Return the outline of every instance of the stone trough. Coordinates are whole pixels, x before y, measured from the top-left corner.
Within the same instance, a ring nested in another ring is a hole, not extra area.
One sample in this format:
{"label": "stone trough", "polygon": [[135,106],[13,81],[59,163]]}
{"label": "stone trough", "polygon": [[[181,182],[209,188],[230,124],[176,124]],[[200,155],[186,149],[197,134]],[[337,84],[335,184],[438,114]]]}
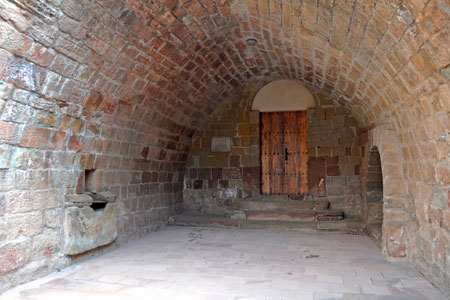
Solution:
{"label": "stone trough", "polygon": [[103,193],[92,193],[72,195],[66,195],[64,219],[63,253],[67,255],[76,255],[99,247],[113,242],[117,237],[117,209],[116,196],[108,191]]}

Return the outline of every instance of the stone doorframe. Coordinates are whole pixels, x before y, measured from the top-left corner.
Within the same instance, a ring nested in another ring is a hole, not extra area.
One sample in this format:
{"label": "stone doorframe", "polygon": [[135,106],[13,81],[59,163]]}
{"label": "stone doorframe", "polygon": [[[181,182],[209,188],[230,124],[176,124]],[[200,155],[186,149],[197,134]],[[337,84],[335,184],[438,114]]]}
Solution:
{"label": "stone doorframe", "polygon": [[[399,145],[393,129],[388,125],[381,125],[372,129],[367,132],[367,142],[364,146],[365,155],[362,159],[362,164],[361,181],[363,184],[363,177],[367,172],[367,167],[370,150],[375,146],[377,147],[380,155],[383,178],[383,210],[382,233],[382,242],[381,246],[383,254],[391,260],[405,260],[411,256],[410,246],[412,239],[411,235],[414,231],[414,223],[411,219],[411,213],[414,209],[411,199],[408,195],[404,176],[403,176]],[[364,221],[367,220],[366,210],[367,204],[364,195],[363,202],[364,200],[362,215]]]}

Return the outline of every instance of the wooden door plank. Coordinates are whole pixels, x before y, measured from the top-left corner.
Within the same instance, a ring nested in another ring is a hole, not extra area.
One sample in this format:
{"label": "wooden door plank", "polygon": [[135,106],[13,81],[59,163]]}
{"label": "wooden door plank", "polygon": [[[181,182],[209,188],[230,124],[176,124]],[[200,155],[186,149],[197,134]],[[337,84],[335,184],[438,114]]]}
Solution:
{"label": "wooden door plank", "polygon": [[271,138],[271,163],[271,168],[270,172],[271,176],[271,194],[283,194],[284,171],[284,167],[283,148],[284,140],[283,134],[284,130],[283,121],[283,114],[281,113],[275,112],[271,114],[272,129]]}
{"label": "wooden door plank", "polygon": [[[306,111],[298,112],[283,112],[261,113],[261,178],[262,182],[261,189],[261,194],[305,194],[308,192],[307,169],[308,156],[307,155],[307,130],[308,128]],[[287,149],[289,154],[287,160],[285,160],[285,149]]]}
{"label": "wooden door plank", "polygon": [[269,152],[270,154],[270,146],[269,142],[270,138],[270,119],[268,114],[262,112],[261,117],[261,138],[260,136],[261,144],[261,194],[270,194],[270,183],[269,168],[270,160],[269,162],[270,157]]}
{"label": "wooden door plank", "polygon": [[285,138],[289,154],[289,159],[285,162],[286,177],[287,183],[285,186],[287,194],[307,194],[307,124],[307,120],[306,111],[301,111],[299,112],[292,112],[286,113],[289,123],[287,126],[288,130],[286,132]]}
{"label": "wooden door plank", "polygon": [[301,154],[301,187],[300,191],[303,195],[308,193],[308,145],[307,141],[308,133],[308,123],[307,112],[303,110],[301,117],[301,123],[300,121],[301,127],[300,133],[301,147],[300,146]]}
{"label": "wooden door plank", "polygon": [[284,169],[282,153],[283,135],[282,114],[278,113],[261,113],[261,165],[262,179],[261,194],[281,194],[283,190],[281,190],[283,178],[282,174]]}

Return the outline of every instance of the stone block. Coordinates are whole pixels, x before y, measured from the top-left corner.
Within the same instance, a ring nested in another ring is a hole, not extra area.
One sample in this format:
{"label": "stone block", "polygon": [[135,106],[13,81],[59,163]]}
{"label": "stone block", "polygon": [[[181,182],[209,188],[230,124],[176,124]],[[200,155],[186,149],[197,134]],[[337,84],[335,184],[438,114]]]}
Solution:
{"label": "stone block", "polygon": [[346,154],[346,148],[341,146],[339,147],[332,147],[332,156],[345,156]]}
{"label": "stone block", "polygon": [[316,107],[315,111],[317,121],[318,120],[325,120],[326,118],[326,110],[323,108],[318,106],[319,107]]}
{"label": "stone block", "polygon": [[1,118],[3,121],[19,123],[29,123],[32,121],[33,115],[33,111],[29,106],[25,105],[23,105],[14,101],[8,101],[5,107]]}
{"label": "stone block", "polygon": [[308,161],[308,190],[311,195],[318,196],[326,196],[326,168],[325,159],[323,158],[310,157]]}
{"label": "stone block", "polygon": [[344,190],[343,187],[338,186],[332,187],[334,186],[328,186],[327,189],[327,195],[330,196],[340,196],[344,194]]}
{"label": "stone block", "polygon": [[65,209],[64,216],[64,220],[63,253],[67,255],[73,255],[85,252],[110,243],[114,241],[117,237],[117,208],[116,203],[108,203],[100,214],[89,206],[85,206],[80,208],[76,207],[69,207]]}
{"label": "stone block", "polygon": [[63,198],[61,191],[54,189],[56,190],[38,191],[33,191],[32,193],[33,209],[37,210],[40,209],[45,209],[56,208],[62,206]]}
{"label": "stone block", "polygon": [[203,188],[203,180],[195,180],[193,183],[193,188],[197,190],[198,190]]}
{"label": "stone block", "polygon": [[331,177],[327,177],[327,186],[332,187],[341,187],[347,185],[347,177],[343,176],[335,176]]}
{"label": "stone block", "polygon": [[53,209],[45,210],[44,213],[44,226],[48,228],[59,228],[61,224],[61,217],[60,219],[61,209],[59,208],[57,209]]}
{"label": "stone block", "polygon": [[212,179],[222,179],[222,168],[212,168]]}
{"label": "stone block", "polygon": [[330,157],[331,155],[331,148],[329,147],[317,147],[317,156],[320,157]]}
{"label": "stone block", "polygon": [[88,205],[86,206],[88,206],[92,204],[93,202],[93,198],[90,196],[86,194],[75,194],[73,195],[65,195],[65,200],[66,204],[72,206],[72,205],[80,207]]}
{"label": "stone block", "polygon": [[224,168],[223,171],[223,178],[226,179],[241,179],[242,177],[242,172],[241,168]]}
{"label": "stone block", "polygon": [[51,229],[45,229],[43,233],[33,238],[31,250],[31,255],[33,259],[44,259],[50,257],[54,254],[59,252],[61,243],[60,238],[60,231]]}
{"label": "stone block", "polygon": [[36,235],[42,232],[43,226],[43,213],[40,211],[36,211],[32,212],[13,215],[9,217],[9,237],[11,240],[22,236],[28,237]]}
{"label": "stone block", "polygon": [[7,83],[3,81],[0,81],[0,99],[3,99],[8,100],[10,96],[13,89],[13,85],[11,83]]}
{"label": "stone block", "polygon": [[250,136],[251,134],[251,129],[249,124],[238,124],[238,132],[239,136]]}
{"label": "stone block", "polygon": [[3,80],[23,88],[33,91],[39,91],[41,87],[43,80],[45,76],[45,71],[40,67],[34,64],[23,59],[15,58],[10,60],[6,68],[5,73]]}
{"label": "stone block", "polygon": [[323,134],[319,133],[315,134],[312,133],[308,138],[308,146],[311,147],[328,147],[339,146],[339,139],[337,135],[329,134]]}
{"label": "stone block", "polygon": [[325,119],[328,120],[332,120],[336,114],[336,108],[332,107],[328,107],[330,108],[326,108],[325,113]]}
{"label": "stone block", "polygon": [[197,169],[197,178],[205,180],[213,178],[212,177],[212,169],[210,168],[201,168]]}
{"label": "stone block", "polygon": [[241,156],[237,155],[230,155],[230,159],[229,166],[232,167],[240,167],[241,165]]}
{"label": "stone block", "polygon": [[230,137],[212,137],[211,140],[211,152],[231,152],[231,141]]}
{"label": "stone block", "polygon": [[13,154],[15,149],[12,147],[8,145],[4,144],[0,144],[0,169],[7,169],[11,167],[13,162]]}
{"label": "stone block", "polygon": [[0,247],[0,275],[5,274],[21,267],[29,260],[28,253],[31,246],[30,240],[28,239],[26,240],[22,240],[18,242],[12,242],[7,244]]}
{"label": "stone block", "polygon": [[339,170],[339,166],[337,165],[333,166],[327,166],[327,176],[339,176],[340,174]]}
{"label": "stone block", "polygon": [[8,212],[13,214],[17,213],[21,213],[30,212],[33,208],[33,198],[31,192],[27,191],[15,191],[8,193],[6,196],[6,202],[7,206],[6,209]]}
{"label": "stone block", "polygon": [[104,181],[103,171],[97,170],[87,170],[85,173],[85,189],[86,191],[96,193],[101,191],[104,187]]}
{"label": "stone block", "polygon": [[350,118],[345,118],[344,125],[346,127],[358,127],[358,125],[357,120],[353,117],[348,117]]}

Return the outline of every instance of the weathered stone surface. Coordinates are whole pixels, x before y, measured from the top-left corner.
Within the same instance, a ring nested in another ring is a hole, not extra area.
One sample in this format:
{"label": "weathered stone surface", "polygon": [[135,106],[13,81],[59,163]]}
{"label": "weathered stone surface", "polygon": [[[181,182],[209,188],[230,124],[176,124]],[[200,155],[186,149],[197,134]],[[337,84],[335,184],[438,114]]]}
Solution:
{"label": "weathered stone surface", "polygon": [[[12,90],[13,90],[13,86],[12,84],[1,81],[0,82],[0,99],[4,99],[7,100],[11,94]],[[1,108],[0,111],[1,113]]]}
{"label": "weathered stone surface", "polygon": [[95,212],[91,207],[85,206],[80,208],[76,207],[69,207],[65,209],[64,224],[63,253],[69,255],[79,254],[84,252],[112,242],[116,239],[118,233],[117,226],[117,205],[109,202],[101,213]]}
{"label": "weathered stone surface", "polygon": [[231,150],[231,141],[229,137],[212,137],[211,140],[211,152],[230,152]]}
{"label": "weathered stone surface", "polygon": [[[387,201],[395,200],[397,206],[406,208],[410,221],[405,226],[406,256],[439,285],[450,286],[450,277],[441,260],[448,247],[445,242],[437,243],[431,239],[448,240],[448,230],[440,224],[438,214],[427,209],[432,206],[445,207],[444,198],[434,198],[433,189],[446,189],[450,182],[448,158],[449,99],[448,66],[449,11],[442,1],[411,1],[403,4],[381,1],[374,5],[352,1],[338,1],[333,5],[303,1],[301,5],[281,5],[276,1],[163,1],[126,1],[105,5],[100,1],[0,1],[0,80],[13,84],[16,90],[7,98],[28,107],[15,106],[0,100],[0,144],[13,146],[6,153],[7,160],[0,169],[0,191],[6,193],[17,190],[30,192],[59,189],[61,194],[83,192],[84,184],[78,176],[88,168],[103,171],[104,190],[111,189],[124,204],[122,235],[124,239],[148,232],[166,221],[167,216],[181,210],[185,162],[196,168],[242,168],[242,178],[224,179],[201,179],[203,188],[194,191],[202,194],[209,185],[225,189],[237,187],[239,198],[259,195],[259,177],[247,168],[257,168],[259,164],[259,143],[257,113],[247,113],[255,92],[248,84],[258,86],[277,77],[301,81],[320,94],[315,113],[317,129],[326,137],[314,141],[330,145],[310,146],[310,155],[331,158],[339,156],[338,164],[326,165],[332,175],[347,176],[347,185],[331,187],[344,193],[329,201],[358,209],[360,202],[354,192],[357,185],[349,182],[366,172],[359,158],[368,156],[368,137],[374,131],[383,161],[397,169],[385,178]],[[213,136],[232,137],[231,153],[209,153]],[[48,269],[41,263],[32,260],[24,266],[21,278]],[[257,47],[247,46],[244,40],[250,37],[258,39]],[[90,93],[101,93],[102,101],[88,101]],[[11,271],[5,283],[15,282],[18,272]],[[226,107],[222,116],[211,114],[218,107]],[[213,126],[204,127],[210,114],[214,118]],[[144,199],[159,199],[152,205],[143,205]],[[12,213],[7,219],[12,220],[23,213]],[[142,149],[148,147],[146,157],[142,157]],[[240,100],[227,102],[227,96]],[[188,156],[193,135],[192,154]],[[413,226],[420,219],[420,229]],[[59,255],[52,252],[50,261]],[[341,130],[341,126],[354,128]]]}
{"label": "weathered stone surface", "polygon": [[65,201],[67,204],[68,205],[75,205],[80,207],[84,206],[88,206],[92,204],[93,203],[93,199],[90,195],[86,194],[75,194],[71,195],[65,195]]}

